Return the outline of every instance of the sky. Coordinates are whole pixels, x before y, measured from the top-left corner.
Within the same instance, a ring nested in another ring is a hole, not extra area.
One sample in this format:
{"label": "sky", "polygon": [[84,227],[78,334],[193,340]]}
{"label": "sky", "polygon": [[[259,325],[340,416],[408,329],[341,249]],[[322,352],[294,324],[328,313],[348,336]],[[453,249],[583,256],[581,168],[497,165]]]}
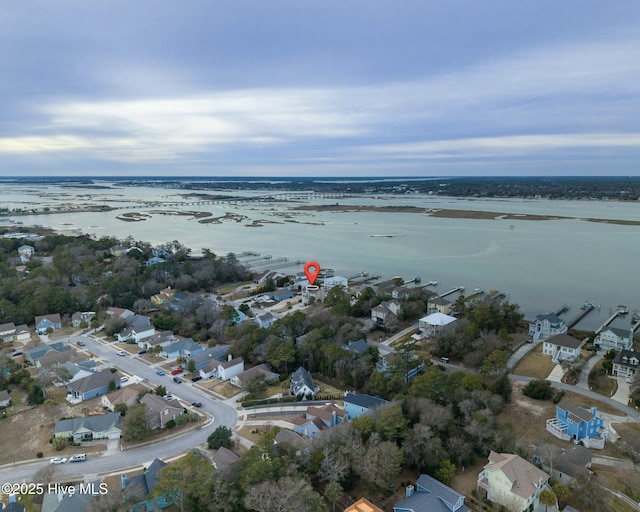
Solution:
{"label": "sky", "polygon": [[64,176],[367,176],[598,175],[640,176],[640,3],[636,0],[597,1],[585,0],[388,0],[181,0],[89,1],[83,0],[7,0],[2,2],[0,23],[0,176],[41,175]]}

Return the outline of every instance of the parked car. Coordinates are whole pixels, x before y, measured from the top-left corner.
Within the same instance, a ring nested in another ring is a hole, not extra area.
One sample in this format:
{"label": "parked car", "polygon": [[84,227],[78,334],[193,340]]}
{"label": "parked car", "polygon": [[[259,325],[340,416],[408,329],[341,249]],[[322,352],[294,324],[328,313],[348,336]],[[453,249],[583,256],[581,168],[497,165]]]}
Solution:
{"label": "parked car", "polygon": [[143,350],[138,351],[138,355],[142,355],[147,353],[148,351],[145,349],[141,349]]}
{"label": "parked car", "polygon": [[122,356],[126,356],[126,352],[121,350],[117,352],[117,355]]}
{"label": "parked car", "polygon": [[128,376],[124,376],[120,378],[120,382],[123,383],[128,381],[129,379],[129,377]]}
{"label": "parked car", "polygon": [[163,370],[157,370],[156,373],[157,375],[164,376],[165,374]]}
{"label": "parked car", "polygon": [[77,343],[78,346],[84,346],[85,344],[82,340],[78,340]]}
{"label": "parked car", "polygon": [[87,460],[87,458],[86,454],[75,454],[69,458],[69,462],[83,462]]}
{"label": "parked car", "polygon": [[15,351],[12,353],[12,357],[16,357],[24,354],[23,353],[22,351]]}
{"label": "parked car", "polygon": [[191,378],[192,383],[193,382],[196,382],[203,379],[202,378],[202,377],[198,375]]}
{"label": "parked car", "polygon": [[50,460],[50,464],[63,464],[67,462],[67,458],[63,457],[56,457]]}
{"label": "parked car", "polygon": [[168,394],[163,396],[163,399],[168,401],[173,399],[173,396],[170,394]]}
{"label": "parked car", "polygon": [[183,368],[177,368],[171,371],[172,376],[173,375],[176,375],[184,372]]}
{"label": "parked car", "polygon": [[174,382],[178,384],[182,383],[181,382],[180,378],[176,376],[174,376],[173,379]]}
{"label": "parked car", "polygon": [[200,408],[201,406],[202,408],[202,403],[200,402],[195,401],[191,403],[192,406]]}

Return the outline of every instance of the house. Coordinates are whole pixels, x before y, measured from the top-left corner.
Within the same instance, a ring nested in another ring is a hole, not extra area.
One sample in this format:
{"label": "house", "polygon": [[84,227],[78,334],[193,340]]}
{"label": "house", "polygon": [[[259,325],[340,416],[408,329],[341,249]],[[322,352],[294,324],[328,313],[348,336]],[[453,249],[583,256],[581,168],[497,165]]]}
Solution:
{"label": "house", "polygon": [[143,474],[127,478],[126,474],[121,475],[121,486],[124,496],[128,503],[136,503],[132,508],[132,512],[138,512],[154,510],[160,510],[168,507],[173,504],[173,500],[169,495],[163,494],[156,496],[151,496],[160,478],[158,472],[168,464],[157,458],[145,470]]}
{"label": "house", "polygon": [[27,245],[22,245],[17,249],[21,262],[24,264],[28,263],[35,252],[35,248],[33,246]]}
{"label": "house", "polygon": [[376,324],[389,327],[394,325],[397,321],[397,316],[399,313],[402,305],[396,300],[391,301],[385,301],[371,309],[371,318]]}
{"label": "house", "polygon": [[11,399],[7,390],[1,390],[0,393],[0,408],[5,408],[10,406],[11,404]]}
{"label": "house", "polygon": [[369,347],[368,342],[364,339],[359,339],[361,340],[351,341],[342,347],[346,350],[357,353],[361,355],[366,353]]}
{"label": "house", "polygon": [[[66,361],[62,366],[68,375],[68,380],[71,381],[78,380],[82,378],[86,377],[92,374],[96,371],[96,365],[95,361],[82,361],[78,362]],[[64,372],[62,376],[64,379]]]}
{"label": "house", "polygon": [[125,320],[126,326],[121,332],[116,335],[118,341],[121,342],[132,340],[136,343],[138,343],[145,338],[152,336],[155,332],[155,328],[148,317],[137,314],[126,316]]}
{"label": "house", "polygon": [[158,264],[164,263],[166,260],[160,257],[156,256],[153,257],[146,261],[146,266],[147,268],[152,266]]}
{"label": "house", "polygon": [[383,512],[383,510],[370,502],[366,498],[362,498],[357,501],[345,509],[344,512]]}
{"label": "house", "polygon": [[374,397],[369,395],[352,392],[346,392],[344,399],[344,409],[346,414],[346,418],[350,420],[363,415],[381,406],[390,403],[386,400],[378,397]]}
{"label": "house", "polygon": [[295,293],[294,291],[285,289],[280,289],[272,292],[265,293],[266,297],[277,302],[290,299],[294,297]]}
{"label": "house", "polygon": [[330,403],[320,407],[308,407],[304,415],[294,419],[294,431],[301,435],[312,438],[316,437],[321,431],[335,426],[343,421],[345,416],[345,411]]}
{"label": "house", "polygon": [[31,334],[26,324],[22,324],[16,327],[15,336],[15,341],[26,343],[31,340]]}
{"label": "house", "polygon": [[489,455],[488,462],[478,477],[477,487],[485,492],[485,497],[495,504],[501,505],[512,512],[520,512],[526,510],[535,510],[539,504],[539,496],[541,491],[548,488],[549,475],[516,454],[498,453],[491,451]]}
{"label": "house", "polygon": [[568,486],[574,486],[576,477],[579,473],[589,472],[592,462],[593,455],[591,451],[585,447],[579,444],[564,448],[560,448],[554,445],[544,443],[540,443],[534,447],[533,459],[535,464],[541,467],[544,471],[549,473],[551,477]]}
{"label": "house", "polygon": [[301,366],[291,375],[290,382],[290,391],[293,396],[302,396],[305,398],[315,398],[316,394],[316,389],[311,374]]}
{"label": "house", "polygon": [[560,334],[566,334],[568,329],[564,321],[558,317],[555,313],[551,312],[549,313],[537,315],[535,319],[529,324],[529,336],[535,341],[544,340],[552,336]]}
{"label": "house", "polygon": [[628,380],[632,380],[636,375],[640,361],[640,353],[629,350],[622,350],[616,354],[616,355],[612,362],[612,375],[626,378]]}
{"label": "house", "polygon": [[606,435],[604,428],[604,422],[603,418],[599,416],[596,407],[592,407],[588,409],[576,405],[567,400],[562,400],[556,407],[556,417],[546,421],[546,429],[558,438],[576,443],[582,442],[585,447],[603,449]]}
{"label": "house", "polygon": [[427,311],[429,314],[434,313],[441,313],[446,315],[450,315],[452,310],[452,305],[451,301],[441,297],[435,296],[436,297],[429,298],[427,304]]}
{"label": "house", "polygon": [[119,245],[115,245],[110,248],[110,253],[115,256],[118,257],[122,256],[125,252],[125,248],[122,246],[118,244]]}
{"label": "house", "polygon": [[158,294],[151,296],[151,302],[158,306],[171,301],[176,294],[176,290],[169,287],[162,290]]}
{"label": "house", "polygon": [[393,506],[393,512],[468,512],[468,508],[464,504],[465,496],[452,489],[429,475],[421,474],[416,483],[417,486],[409,485],[406,490],[406,498],[397,502]]}
{"label": "house", "polygon": [[104,408],[111,412],[115,411],[115,406],[122,404],[126,405],[127,408],[135,406],[138,402],[138,394],[141,389],[126,386],[102,396],[101,403]]}
{"label": "house", "polygon": [[49,328],[53,330],[58,330],[62,328],[60,314],[49,314],[51,315],[35,316],[35,329],[37,334],[42,335],[46,334]]}
{"label": "house", "polygon": [[195,354],[191,359],[196,363],[196,371],[198,371],[203,379],[214,378],[218,377],[218,363],[225,361],[226,355],[230,347],[226,345],[219,345],[207,349],[206,351]]}
{"label": "house", "polygon": [[166,358],[172,358],[180,356],[191,356],[200,352],[205,351],[205,347],[198,345],[192,338],[187,338],[172,343],[166,346],[161,353],[162,356]]}
{"label": "house", "polygon": [[342,286],[346,291],[348,288],[348,279],[343,276],[334,276],[329,277],[325,278],[322,282],[322,287],[324,292],[327,293],[331,289],[337,286]]}
{"label": "house", "polygon": [[88,324],[90,323],[92,318],[96,316],[96,312],[74,312],[71,317],[71,323],[72,327],[77,328],[84,322]]}
{"label": "house", "polygon": [[427,337],[433,336],[441,331],[446,326],[456,321],[455,317],[439,312],[435,312],[419,319],[419,330],[421,334]]}
{"label": "house", "polygon": [[68,394],[74,398],[82,401],[90,399],[107,393],[110,383],[114,382],[116,388],[120,388],[120,381],[114,374],[107,370],[104,370],[67,383]]}
{"label": "house", "polygon": [[3,342],[11,342],[15,341],[16,337],[16,325],[12,322],[10,323],[0,324],[0,340]]}
{"label": "house", "polygon": [[231,481],[233,477],[233,467],[238,461],[241,458],[231,450],[221,446],[219,449],[215,450],[211,457],[213,465],[220,475],[228,481]]}
{"label": "house", "polygon": [[265,382],[270,383],[275,382],[279,380],[279,374],[272,372],[270,368],[265,364],[260,364],[245,371],[231,378],[229,382],[233,385],[240,388],[244,388],[249,381],[257,375],[261,375],[264,376]]}
{"label": "house", "polygon": [[276,320],[270,312],[268,312],[261,315],[254,317],[254,319],[259,326],[261,328],[265,329],[271,326],[274,322]]}
{"label": "house", "polygon": [[71,351],[71,347],[63,344],[62,342],[55,342],[57,343],[45,344],[41,344],[29,350],[25,353],[25,357],[30,364],[36,366],[39,359],[44,356],[51,351],[55,351],[59,353]]}
{"label": "house", "polygon": [[577,359],[580,355],[583,342],[566,334],[557,334],[545,340],[544,339],[542,353],[551,356],[553,362],[559,362],[570,359]]}
{"label": "house", "polygon": [[114,318],[120,318],[125,319],[130,316],[135,315],[133,311],[123,308],[109,307],[106,312],[109,317]]}
{"label": "house", "polygon": [[224,381],[230,380],[231,378],[240,374],[244,371],[244,360],[240,357],[232,359],[230,358],[226,361],[218,363],[217,376],[220,379]]}
{"label": "house", "polygon": [[612,327],[607,327],[600,332],[594,339],[594,344],[595,346],[604,350],[631,350],[633,347],[633,334],[631,330]]}
{"label": "house", "polygon": [[155,394],[147,393],[140,399],[140,403],[145,404],[147,423],[150,429],[154,430],[160,428],[165,428],[167,423],[171,420],[175,420],[186,411],[176,399],[167,400]]}
{"label": "house", "polygon": [[138,347],[142,349],[151,350],[155,349],[155,347],[159,347],[164,348],[178,340],[174,335],[172,331],[166,331],[156,332],[150,336],[144,338],[137,342]]}
{"label": "house", "polygon": [[[83,489],[79,485],[71,486],[73,490],[68,489],[60,492],[48,492],[48,487],[46,484],[43,488],[47,491],[42,494],[42,511],[51,512],[85,512],[89,511],[90,504],[96,497],[92,491],[99,495],[100,489],[100,482],[95,481],[88,484],[83,484]],[[81,492],[89,486],[89,491],[85,490]]]}
{"label": "house", "polygon": [[54,436],[58,438],[72,438],[76,441],[95,439],[119,439],[121,436],[120,424],[122,416],[118,413],[114,413],[102,414],[77,418],[72,418],[60,420],[55,423],[54,432]]}
{"label": "house", "polygon": [[59,350],[49,350],[41,357],[36,360],[36,367],[41,368],[59,368],[63,367],[65,363],[73,360],[76,356],[75,352],[72,350],[57,351]]}

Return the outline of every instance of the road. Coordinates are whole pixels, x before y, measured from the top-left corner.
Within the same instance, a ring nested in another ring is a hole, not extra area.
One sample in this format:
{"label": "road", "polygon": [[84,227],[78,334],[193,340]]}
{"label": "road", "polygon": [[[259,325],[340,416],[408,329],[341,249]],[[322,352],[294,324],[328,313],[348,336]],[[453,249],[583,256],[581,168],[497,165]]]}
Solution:
{"label": "road", "polygon": [[[206,442],[208,435],[219,426],[223,425],[231,428],[237,423],[237,414],[233,408],[192,387],[191,382],[174,383],[170,375],[160,376],[155,373],[155,369],[151,368],[136,356],[118,356],[115,349],[90,337],[70,336],[68,340],[72,343],[82,340],[85,344],[84,349],[105,360],[112,366],[116,366],[129,373],[146,379],[151,386],[163,385],[176,397],[186,402],[198,401],[202,403],[201,410],[213,417],[213,421],[207,423],[204,427],[180,436],[176,436],[150,445],[112,455],[106,454],[100,457],[92,457],[85,463],[57,465],[55,471],[56,477],[80,475],[80,479],[101,473],[114,471],[124,468],[146,464],[157,458],[164,459]],[[41,468],[49,464],[49,459],[42,461],[16,465],[7,465],[0,468],[0,483],[30,481],[33,475]]]}

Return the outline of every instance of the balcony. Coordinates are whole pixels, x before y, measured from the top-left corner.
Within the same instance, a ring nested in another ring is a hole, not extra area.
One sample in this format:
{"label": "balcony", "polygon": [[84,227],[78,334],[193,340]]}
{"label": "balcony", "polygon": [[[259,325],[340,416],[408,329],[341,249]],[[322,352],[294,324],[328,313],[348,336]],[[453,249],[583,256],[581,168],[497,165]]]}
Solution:
{"label": "balcony", "polygon": [[483,489],[487,491],[489,490],[489,483],[488,478],[485,472],[481,472],[478,477],[477,483],[477,487]]}
{"label": "balcony", "polygon": [[565,441],[569,441],[570,437],[567,433],[567,427],[565,423],[556,418],[551,418],[546,421],[546,430],[552,434],[560,439]]}

